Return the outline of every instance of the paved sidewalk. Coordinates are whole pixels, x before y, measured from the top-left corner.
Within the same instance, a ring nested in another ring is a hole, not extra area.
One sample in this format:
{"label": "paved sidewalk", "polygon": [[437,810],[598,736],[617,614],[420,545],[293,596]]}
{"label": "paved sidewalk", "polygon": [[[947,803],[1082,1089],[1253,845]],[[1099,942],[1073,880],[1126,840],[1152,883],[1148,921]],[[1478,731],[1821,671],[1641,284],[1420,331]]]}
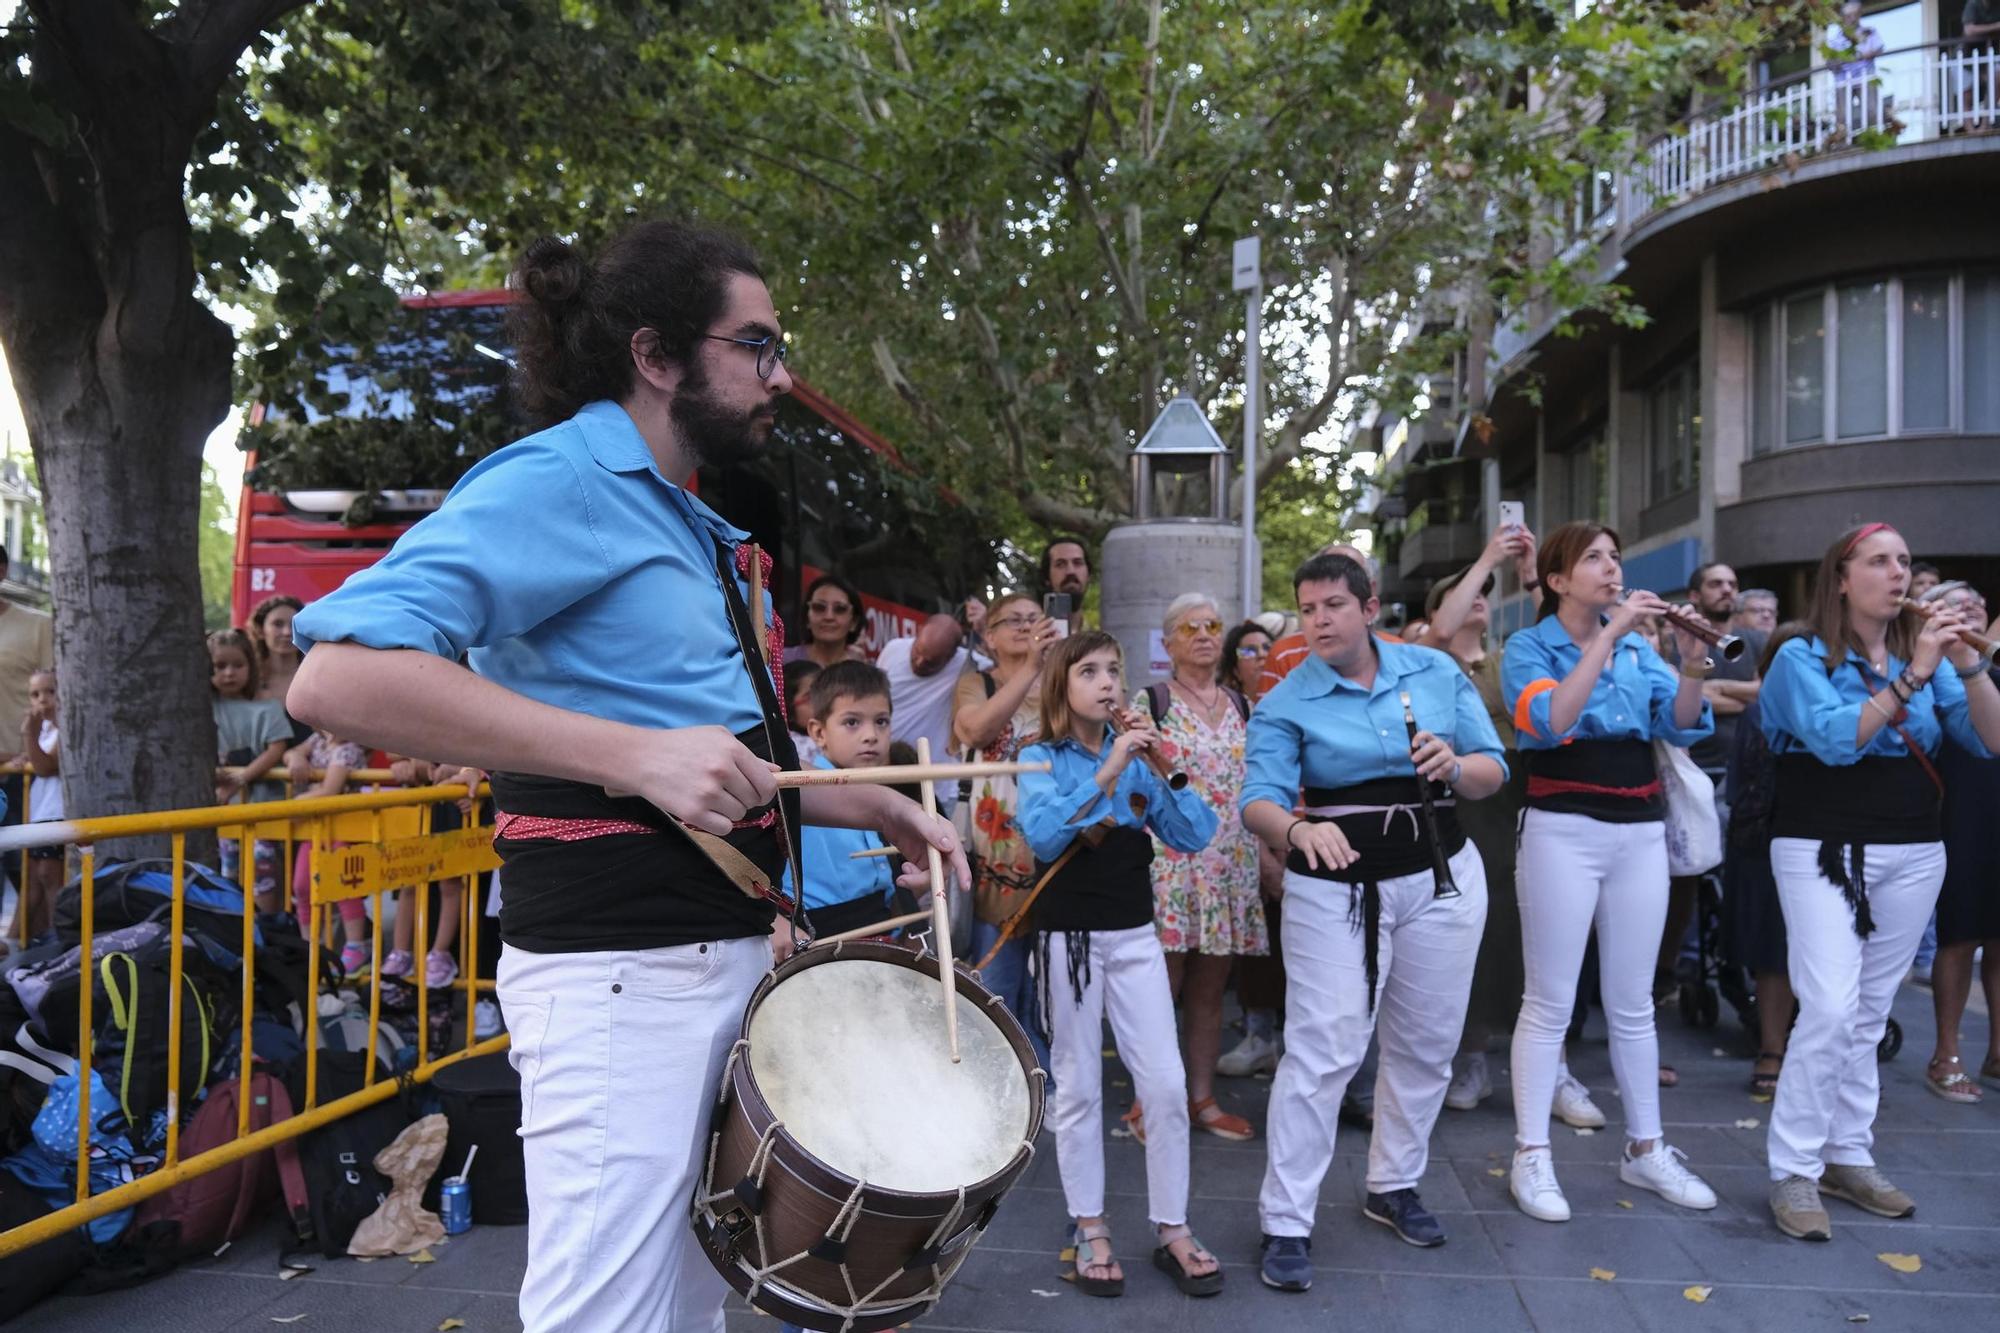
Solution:
{"label": "paved sidewalk", "polygon": [[[1928,992],[1905,987],[1895,1010],[1908,1040],[1885,1074],[1877,1160],[1920,1201],[1916,1218],[1889,1222],[1833,1201],[1834,1241],[1816,1246],[1780,1237],[1768,1219],[1763,1149],[1769,1107],[1749,1099],[1745,1037],[1728,1012],[1715,1032],[1690,1032],[1671,1010],[1662,1012],[1663,1051],[1681,1073],[1681,1087],[1662,1093],[1669,1137],[1723,1197],[1713,1213],[1690,1214],[1618,1183],[1619,1116],[1601,1036],[1586,1039],[1573,1062],[1613,1121],[1609,1130],[1585,1137],[1558,1125],[1555,1149],[1576,1220],[1559,1227],[1532,1221],[1515,1210],[1499,1172],[1512,1142],[1505,1084],[1474,1113],[1444,1112],[1422,1194],[1451,1234],[1440,1250],[1414,1250],[1359,1215],[1364,1138],[1343,1128],[1314,1243],[1319,1279],[1310,1294],[1286,1296],[1261,1287],[1255,1271],[1263,1145],[1196,1140],[1193,1223],[1228,1266],[1230,1289],[1211,1301],[1185,1299],[1149,1263],[1140,1149],[1128,1138],[1111,1139],[1112,1220],[1128,1275],[1128,1295],[1113,1301],[1084,1298],[1054,1276],[1064,1213],[1050,1141],[934,1314],[919,1327],[968,1333],[1327,1329],[1404,1330],[1725,1330],[1762,1333],[1799,1329],[1917,1330],[2000,1330],[2000,1088],[1980,1107],[1953,1106],[1927,1094],[1920,1079],[1932,1032]],[[437,1249],[437,1262],[323,1260],[309,1276],[279,1282],[275,1231],[240,1243],[222,1258],[123,1294],[51,1300],[15,1325],[35,1333],[320,1329],[354,1333],[427,1333],[453,1317],[470,1333],[519,1330],[513,1302],[524,1260],[523,1229],[482,1228]],[[1268,1080],[1222,1080],[1223,1103],[1261,1125]],[[730,1333],[771,1333],[777,1324],[734,1304]],[[1905,1276],[1877,1259],[1884,1252],[1919,1256],[1922,1270]],[[1122,1069],[1111,1070],[1106,1094],[1119,1104],[1130,1095]],[[1969,1050],[1984,1036],[1983,1014],[1967,1014]],[[1714,1289],[1700,1305],[1683,1294],[1697,1285]]]}

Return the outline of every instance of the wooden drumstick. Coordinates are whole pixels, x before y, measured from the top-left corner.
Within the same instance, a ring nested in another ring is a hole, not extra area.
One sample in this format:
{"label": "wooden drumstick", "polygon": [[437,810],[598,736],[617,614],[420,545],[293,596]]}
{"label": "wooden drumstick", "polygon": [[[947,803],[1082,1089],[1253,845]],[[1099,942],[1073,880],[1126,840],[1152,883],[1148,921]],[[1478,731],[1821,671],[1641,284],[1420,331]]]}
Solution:
{"label": "wooden drumstick", "polygon": [[849,859],[862,859],[891,856],[896,855],[898,849],[891,847],[873,847],[849,853]]}
{"label": "wooden drumstick", "polygon": [[[939,963],[950,1057],[955,1064],[960,1062],[956,1005],[956,989],[948,901],[948,887],[941,854],[934,844],[927,847],[932,890],[933,951]],[[937,818],[938,812],[934,780],[926,776],[920,783],[922,803],[927,814]],[[927,737],[918,737],[916,744],[920,766],[930,766],[930,745]]]}
{"label": "wooden drumstick", "polygon": [[930,918],[932,913],[927,910],[897,916],[866,926],[825,936],[814,937],[811,947],[815,947],[883,935],[900,927]]}

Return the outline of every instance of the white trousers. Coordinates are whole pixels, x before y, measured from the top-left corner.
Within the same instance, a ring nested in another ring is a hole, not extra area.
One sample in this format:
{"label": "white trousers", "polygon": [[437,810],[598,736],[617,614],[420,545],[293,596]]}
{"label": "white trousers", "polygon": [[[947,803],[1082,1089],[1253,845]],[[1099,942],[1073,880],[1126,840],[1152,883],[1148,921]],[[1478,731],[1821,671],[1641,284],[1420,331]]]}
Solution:
{"label": "white trousers", "polygon": [[1390,878],[1379,883],[1378,992],[1373,1014],[1369,1013],[1363,932],[1350,921],[1350,886],[1288,872],[1284,881],[1282,946],[1287,982],[1283,1056],[1273,1079],[1267,1120],[1268,1160],[1259,1200],[1263,1232],[1279,1236],[1310,1235],[1322,1182],[1332,1162],[1339,1106],[1349,1082],[1361,1064],[1373,1033],[1380,1041],[1366,1188],[1377,1193],[1416,1187],[1427,1166],[1428,1142],[1450,1080],[1452,1059],[1460,1042],[1488,899],[1483,863],[1470,841],[1449,861],[1460,896],[1438,900],[1431,871]]}
{"label": "white trousers", "polygon": [[1896,990],[1909,968],[1940,891],[1947,861],[1942,842],[1864,847],[1864,877],[1875,930],[1865,941],[1855,934],[1853,914],[1841,891],[1819,873],[1817,840],[1782,837],[1771,840],[1771,860],[1787,931],[1789,976],[1801,1010],[1782,1065],[1766,1143],[1771,1179],[1797,1175],[1817,1181],[1825,1164],[1872,1165],[1872,1127],[1879,1100],[1877,1049]]}
{"label": "white trousers", "polygon": [[1051,1120],[1066,1203],[1071,1217],[1102,1217],[1105,1212],[1102,1027],[1107,1011],[1121,1062],[1132,1076],[1135,1095],[1143,1105],[1149,1216],[1156,1225],[1184,1225],[1189,1184],[1189,1120],[1186,1082],[1165,958],[1153,924],[1088,934],[1088,978],[1079,997],[1070,985],[1070,952],[1063,932],[1049,933],[1047,991],[1050,1003],[1051,1059],[1055,1085]]}
{"label": "white trousers", "polygon": [[522,1125],[529,1209],[528,1260],[518,1305],[526,1333],[588,1333],[608,1329],[655,1333],[721,1330],[727,1287],[693,1240],[689,1217],[721,1073],[753,990],[772,962],[767,938],[755,937],[660,949],[559,954],[502,949],[497,990],[512,1037],[510,1060],[521,1075]]}
{"label": "white trousers", "polygon": [[1580,971],[1593,925],[1597,936],[1601,998],[1609,1029],[1610,1056],[1631,1141],[1660,1139],[1658,1052],[1652,986],[1670,891],[1663,822],[1612,823],[1585,815],[1533,809],[1525,810],[1516,865],[1526,983],[1511,1046],[1512,1086],[1519,1144],[1546,1146],[1563,1042],[1573,1013]]}

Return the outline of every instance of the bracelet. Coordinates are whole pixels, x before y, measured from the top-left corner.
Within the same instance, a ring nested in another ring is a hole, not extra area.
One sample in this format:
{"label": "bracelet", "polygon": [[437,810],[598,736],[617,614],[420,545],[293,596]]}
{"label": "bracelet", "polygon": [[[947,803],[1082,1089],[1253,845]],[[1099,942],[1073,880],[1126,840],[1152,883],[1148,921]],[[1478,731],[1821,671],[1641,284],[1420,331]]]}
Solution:
{"label": "bracelet", "polygon": [[1896,714],[1881,703],[1879,694],[1869,696],[1867,702],[1873,708],[1882,716],[1887,724],[1894,726],[1896,722]]}
{"label": "bracelet", "polygon": [[1455,760],[1454,767],[1446,782],[1446,786],[1455,788],[1463,773],[1463,760]]}
{"label": "bracelet", "polygon": [[1309,822],[1305,817],[1295,818],[1292,824],[1288,826],[1285,836],[1285,842],[1289,850],[1298,850],[1292,836],[1293,831],[1301,824]]}
{"label": "bracelet", "polygon": [[1987,671],[1985,660],[1981,659],[1976,661],[1971,668],[1961,668],[1953,664],[1954,670],[1961,680],[1971,680]]}
{"label": "bracelet", "polygon": [[1908,686],[1900,678],[1889,683],[1888,690],[1898,702],[1899,706],[1907,707],[1911,701],[1912,694],[1903,692]]}
{"label": "bracelet", "polygon": [[1908,689],[1911,695],[1919,691],[1929,683],[1929,677],[1920,679],[1916,677],[1912,668],[1906,666],[1897,679]]}

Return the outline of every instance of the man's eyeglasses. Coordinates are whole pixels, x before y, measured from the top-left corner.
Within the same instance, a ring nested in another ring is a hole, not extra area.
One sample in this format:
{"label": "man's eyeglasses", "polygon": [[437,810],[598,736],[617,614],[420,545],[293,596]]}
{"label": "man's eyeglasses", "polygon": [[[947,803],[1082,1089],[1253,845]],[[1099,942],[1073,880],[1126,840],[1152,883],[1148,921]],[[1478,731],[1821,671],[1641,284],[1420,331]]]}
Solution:
{"label": "man's eyeglasses", "polygon": [[853,609],[845,603],[839,604],[832,604],[815,601],[807,604],[809,613],[817,615],[849,615]]}
{"label": "man's eyeglasses", "polygon": [[755,370],[760,379],[769,379],[774,372],[777,365],[788,360],[788,347],[778,335],[771,334],[759,339],[716,335],[704,335],[705,339],[730,343],[756,350]]}
{"label": "man's eyeglasses", "polygon": [[1185,621],[1176,626],[1175,633],[1182,638],[1192,638],[1204,634],[1220,636],[1225,628],[1219,618],[1194,621]]}

